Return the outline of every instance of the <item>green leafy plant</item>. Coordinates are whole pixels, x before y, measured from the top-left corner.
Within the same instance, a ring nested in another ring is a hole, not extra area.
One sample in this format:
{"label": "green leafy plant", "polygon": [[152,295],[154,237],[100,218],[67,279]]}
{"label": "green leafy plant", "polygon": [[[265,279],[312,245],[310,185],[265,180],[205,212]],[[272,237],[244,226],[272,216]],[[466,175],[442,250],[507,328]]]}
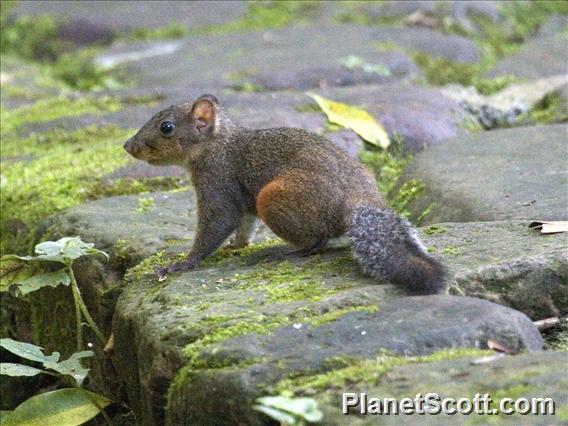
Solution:
{"label": "green leafy plant", "polygon": [[279,396],[270,396],[262,397],[257,399],[257,405],[252,406],[254,409],[263,413],[282,424],[298,426],[306,424],[306,422],[311,423],[319,422],[323,419],[323,414],[319,409],[317,402],[311,398],[295,398],[285,395]]}
{"label": "green leafy plant", "polygon": [[[60,352],[54,352],[47,356],[41,347],[28,343],[16,341],[8,338],[0,339],[0,347],[26,360],[41,364],[41,368],[19,363],[0,363],[0,374],[14,377],[33,376],[44,374],[62,378],[71,377],[73,389],[62,389],[33,396],[22,403],[11,412],[3,412],[2,425],[33,425],[56,424],[66,426],[80,425],[101,413],[110,425],[110,420],[104,412],[104,408],[111,402],[108,398],[80,388],[90,369],[81,366],[81,360],[94,355],[93,351],[82,351],[83,341],[83,319],[91,329],[102,345],[106,342],[104,336],[93,320],[82,298],[73,270],[73,261],[85,255],[102,255],[109,259],[107,254],[94,248],[94,245],[83,242],[79,237],[66,237],[55,241],[46,241],[35,246],[35,256],[6,255],[0,258],[0,291],[7,291],[20,298],[45,287],[56,287],[60,285],[71,287],[75,308],[77,332],[77,351],[65,360],[60,360]],[[44,270],[42,265],[58,264],[63,266],[56,270]]]}
{"label": "green leafy plant", "polygon": [[[104,336],[93,320],[82,298],[73,270],[73,261],[84,255],[100,254],[108,258],[107,254],[94,248],[94,245],[83,242],[79,237],[66,237],[55,241],[49,241],[38,244],[35,249],[36,256],[5,255],[0,260],[0,291],[8,291],[17,296],[24,296],[43,287],[56,287],[60,285],[70,286],[75,304],[77,332],[77,352],[81,351],[83,344],[82,338],[83,318],[99,340],[104,346],[105,342]],[[63,267],[55,271],[44,271],[40,265],[45,262],[63,265]]]}

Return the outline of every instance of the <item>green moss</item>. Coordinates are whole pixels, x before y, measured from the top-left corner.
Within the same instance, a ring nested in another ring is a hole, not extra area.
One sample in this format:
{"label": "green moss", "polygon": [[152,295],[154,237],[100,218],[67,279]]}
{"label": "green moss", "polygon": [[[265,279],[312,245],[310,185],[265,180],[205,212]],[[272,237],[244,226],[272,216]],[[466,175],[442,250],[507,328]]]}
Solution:
{"label": "green moss", "polygon": [[185,185],[183,180],[172,177],[155,177],[157,178],[132,179],[128,178],[112,180],[106,179],[97,179],[95,184],[87,190],[86,197],[89,199],[98,199],[121,195],[132,195],[151,192],[164,191],[187,190],[190,186]]}
{"label": "green moss", "polygon": [[364,306],[360,306],[348,307],[334,310],[324,313],[325,314],[314,315],[308,312],[304,320],[307,324],[316,327],[320,326],[324,324],[333,322],[337,320],[345,315],[349,313],[356,312],[360,312],[375,313],[379,311],[379,306],[375,304],[374,305]]}
{"label": "green moss", "polygon": [[138,40],[149,40],[172,39],[182,38],[189,34],[189,28],[180,23],[173,23],[168,25],[156,28],[135,28],[128,34],[127,38]]}
{"label": "green moss", "polygon": [[314,102],[309,102],[311,103],[307,103],[294,106],[294,110],[300,113],[316,113],[320,114],[321,112],[321,108]]}
{"label": "green moss", "polygon": [[125,265],[130,258],[132,250],[128,244],[126,240],[120,239],[117,240],[111,253],[115,262],[121,265]]}
{"label": "green moss", "polygon": [[460,256],[462,253],[460,248],[454,245],[447,245],[442,251],[443,254],[447,255],[456,256]]}
{"label": "green moss", "polygon": [[67,86],[75,89],[89,91],[99,91],[105,89],[116,89],[126,86],[126,80],[125,73],[119,68],[110,69],[97,66],[94,61],[98,49],[91,48],[82,50],[69,54],[63,54],[53,63],[45,66],[52,77],[63,82]]}
{"label": "green moss", "polygon": [[[33,135],[27,138],[21,138],[14,134],[3,137],[1,154],[3,166],[2,171],[2,190],[0,196],[2,207],[2,216],[0,220],[2,234],[1,245],[2,253],[17,252],[30,252],[35,231],[41,222],[51,215],[66,208],[86,201],[89,188],[96,184],[96,180],[125,164],[129,159],[122,151],[121,145],[130,132],[111,126],[99,128],[92,127],[66,132],[51,131],[40,135]],[[20,231],[14,232],[10,224],[15,219],[24,223],[26,230],[23,235]],[[9,162],[5,160],[12,155],[19,155]]]}
{"label": "green moss", "polygon": [[235,21],[220,25],[210,26],[194,30],[190,33],[224,33],[261,30],[268,28],[278,28],[293,23],[306,22],[320,6],[319,2],[311,1],[248,1],[248,11],[243,18]]}
{"label": "green moss", "polygon": [[448,229],[439,225],[432,225],[427,228],[421,231],[425,234],[428,235],[436,235],[444,233],[446,233]]}
{"label": "green moss", "polygon": [[391,41],[372,41],[370,44],[371,46],[379,51],[384,52],[390,52],[403,51],[404,49],[400,46],[397,44]]}
{"label": "green moss", "polygon": [[155,200],[151,197],[140,197],[138,200],[138,207],[136,211],[140,213],[143,213],[148,211],[153,207],[155,206]]}
{"label": "green moss", "polygon": [[[334,263],[321,261],[316,256],[301,266],[294,265],[286,261],[282,262],[277,265],[258,266],[255,270],[247,274],[240,274],[234,277],[244,284],[238,286],[243,289],[260,288],[267,292],[269,302],[290,302],[303,300],[316,301],[336,292],[336,288],[324,287],[321,282],[323,273],[341,269],[340,262]],[[350,258],[348,262],[353,263]]]}
{"label": "green moss", "polygon": [[[269,316],[251,311],[234,316],[214,315],[205,317],[199,322],[211,330],[184,348],[184,354],[188,359],[188,366],[193,369],[218,368],[213,364],[206,362],[200,357],[200,353],[208,346],[239,336],[252,333],[261,334],[267,334],[276,328],[293,323],[303,323],[315,327],[334,321],[348,313],[358,311],[375,312],[378,308],[374,306],[364,306],[343,308],[331,311],[324,314],[315,313],[305,309],[301,309],[291,316],[275,315]],[[227,366],[228,362],[222,365]]]}
{"label": "green moss", "polygon": [[388,26],[401,25],[406,15],[402,14],[397,15],[375,14],[369,13],[366,8],[366,2],[362,1],[340,1],[341,9],[333,18],[337,23],[347,23],[363,25],[375,25]]}
{"label": "green moss", "polygon": [[96,98],[88,96],[77,98],[71,98],[63,96],[53,97],[55,98],[42,99],[31,105],[26,105],[10,110],[2,109],[0,113],[1,127],[1,132],[3,137],[9,132],[14,130],[23,125],[31,123],[44,122],[62,118],[80,115],[89,114],[99,115],[118,111],[123,108],[123,104],[121,100],[113,97],[105,96]]}
{"label": "green moss", "polygon": [[254,83],[247,81],[243,82],[236,83],[231,86],[231,87],[234,91],[244,93],[258,93],[267,90],[263,87]]}
{"label": "green moss", "polygon": [[568,107],[566,104],[566,100],[558,93],[554,92],[549,94],[529,111],[518,118],[518,122],[527,125],[538,123],[539,124],[561,123],[568,122]]}
{"label": "green moss", "polygon": [[1,23],[1,49],[2,55],[14,55],[30,61],[35,61],[41,65],[43,73],[63,83],[68,87],[81,90],[99,90],[107,88],[116,88],[122,86],[122,73],[118,70],[103,69],[95,64],[93,60],[98,50],[92,47],[73,51],[73,44],[60,38],[58,27],[53,17],[46,15],[18,17],[14,20],[6,18],[3,12]]}
{"label": "green moss", "polygon": [[127,283],[133,283],[141,280],[144,276],[148,274],[152,274],[157,267],[165,266],[168,262],[165,256],[163,251],[160,252],[148,257],[127,271],[124,276],[124,281]]}
{"label": "green moss", "polygon": [[[40,15],[35,17],[25,16],[19,17],[14,20],[7,20],[6,13],[3,9],[0,27],[0,47],[2,54],[15,54],[26,59],[35,60],[55,60],[62,52],[66,47],[58,37],[58,29],[54,19],[48,15]],[[4,1],[1,6],[4,8]]]}
{"label": "green moss", "polygon": [[264,241],[250,244],[242,248],[235,249],[228,247],[223,247],[219,249],[212,255],[207,258],[202,264],[205,267],[218,266],[236,258],[241,258],[243,265],[249,257],[254,254],[268,248],[283,244],[283,241],[277,238],[269,238]]}
{"label": "green moss", "polygon": [[568,352],[568,319],[563,318],[560,325],[548,330],[543,333],[546,342],[546,346],[551,349],[561,351]]}
{"label": "green moss", "polygon": [[513,82],[518,82],[519,79],[511,75],[505,75],[488,78],[482,76],[482,73],[490,67],[490,65],[461,63],[419,52],[411,52],[412,58],[421,68],[424,71],[427,82],[432,85],[439,86],[450,84],[460,84],[464,86],[472,86],[476,88],[478,92],[484,95],[490,95],[499,91],[506,87]]}
{"label": "green moss", "polygon": [[344,389],[348,386],[353,388],[355,383],[363,383],[369,385],[378,385],[383,376],[397,366],[413,363],[424,363],[444,361],[466,357],[480,356],[487,355],[487,351],[482,351],[474,349],[449,349],[436,352],[427,356],[417,356],[413,357],[395,356],[382,353],[373,360],[368,359],[352,362],[344,368],[337,369],[321,374],[302,376],[286,379],[275,385],[276,392],[291,392],[295,394],[333,389]]}
{"label": "green moss", "polygon": [[[32,340],[35,344],[47,349],[47,353],[54,351],[62,353],[64,358],[77,351],[75,338],[76,332],[75,325],[73,319],[75,315],[74,305],[70,289],[66,287],[61,286],[56,288],[48,288],[42,289],[41,294],[31,294],[25,299],[29,303]],[[51,303],[46,303],[47,299]]]}
{"label": "green moss", "polygon": [[[388,205],[402,216],[406,218],[410,217],[409,205],[424,191],[424,185],[415,179],[411,179],[405,182],[400,183],[404,170],[413,157],[404,149],[404,145],[400,136],[396,135],[391,140],[391,145],[385,150],[378,149],[365,151],[361,152],[361,160],[374,174],[380,191],[383,195]],[[433,207],[433,204],[426,208],[418,218],[416,223],[421,223],[430,213]]]}

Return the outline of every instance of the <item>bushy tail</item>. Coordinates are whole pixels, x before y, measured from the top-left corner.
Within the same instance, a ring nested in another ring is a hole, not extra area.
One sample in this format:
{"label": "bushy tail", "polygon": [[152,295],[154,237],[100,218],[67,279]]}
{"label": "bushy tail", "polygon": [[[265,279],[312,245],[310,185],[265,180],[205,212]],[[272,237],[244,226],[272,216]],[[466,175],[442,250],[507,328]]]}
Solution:
{"label": "bushy tail", "polygon": [[351,243],[353,255],[360,263],[364,271],[373,277],[406,287],[411,292],[417,294],[436,294],[444,292],[446,287],[445,280],[446,271],[444,266],[426,252],[415,231],[408,222],[391,211],[374,206],[355,207],[347,219],[348,225],[347,234]]}

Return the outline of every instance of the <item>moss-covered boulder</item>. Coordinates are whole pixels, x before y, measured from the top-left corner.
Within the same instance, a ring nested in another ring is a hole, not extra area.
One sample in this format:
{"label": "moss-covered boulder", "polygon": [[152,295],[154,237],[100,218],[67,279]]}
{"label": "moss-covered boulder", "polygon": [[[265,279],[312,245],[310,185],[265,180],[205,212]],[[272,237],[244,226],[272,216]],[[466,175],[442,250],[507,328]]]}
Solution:
{"label": "moss-covered boulder", "polygon": [[[400,288],[364,277],[342,240],[333,243],[323,255],[304,258],[289,253],[291,249],[262,229],[256,243],[243,250],[220,250],[199,269],[181,274],[172,274],[163,282],[158,282],[152,268],[186,253],[191,245],[195,226],[195,197],[192,191],[111,197],[75,207],[51,221],[45,238],[76,234],[112,255],[109,264],[92,257],[77,264],[76,275],[88,306],[108,336],[113,330],[116,345],[112,359],[100,357],[93,366],[91,384],[108,395],[128,400],[141,422],[163,422],[170,392],[171,416],[179,415],[193,372],[202,380],[222,380],[213,373],[235,371],[229,389],[242,389],[253,365],[260,369],[263,386],[250,394],[250,389],[242,394],[249,402],[301,367],[301,375],[336,370],[328,359],[333,352],[368,360],[383,349],[393,354],[422,355],[442,348],[485,347],[489,338],[512,350],[540,348],[542,342],[532,323],[520,313],[489,302],[461,297],[407,298]],[[453,293],[474,295],[520,309],[536,319],[550,315],[551,307],[565,313],[567,272],[562,236],[541,236],[519,221],[465,224],[443,224],[420,229],[426,245],[449,266]],[[72,302],[61,288],[38,291],[31,302],[33,340],[49,349],[73,352]],[[282,354],[297,338],[297,350]],[[20,328],[29,322],[20,319]],[[172,381],[179,387],[170,389]]]}
{"label": "moss-covered boulder", "polygon": [[568,314],[568,255],[566,251],[566,238],[564,234],[541,235],[538,230],[528,229],[529,222],[516,221],[459,223],[438,224],[422,228],[430,252],[442,254],[453,275],[450,293],[484,298],[520,310],[535,320]]}
{"label": "moss-covered boulder", "polygon": [[488,76],[507,75],[513,75],[522,78],[536,79],[566,73],[566,47],[567,39],[566,34],[562,33],[550,37],[537,39],[528,43],[520,49],[520,51],[501,60],[487,73]]}
{"label": "moss-covered boulder", "polygon": [[[542,342],[538,332],[524,314],[489,302],[470,298],[442,296],[405,299],[401,290],[390,285],[378,285],[361,274],[345,249],[337,249],[309,259],[289,257],[284,262],[270,261],[285,249],[277,246],[263,249],[240,258],[221,258],[209,267],[178,275],[172,275],[163,283],[158,283],[153,273],[142,277],[133,272],[116,308],[113,326],[115,337],[115,367],[124,374],[129,400],[142,421],[163,421],[168,387],[170,392],[169,423],[178,424],[184,417],[191,423],[202,423],[216,411],[222,413],[219,418],[234,423],[237,417],[249,412],[255,398],[269,391],[269,387],[288,376],[333,370],[333,357],[337,355],[365,360],[384,350],[399,354],[425,354],[441,348],[464,347],[487,347],[488,338],[512,349],[540,349]],[[176,385],[171,389],[170,382],[175,378]],[[208,399],[212,405],[203,406]]]}
{"label": "moss-covered boulder", "polygon": [[416,155],[406,171],[404,179],[414,178],[423,188],[423,193],[409,206],[415,218],[428,209],[430,214],[425,218],[429,223],[483,221],[520,219],[525,220],[566,220],[568,199],[566,191],[567,174],[566,125],[558,125],[526,127],[474,133],[445,143]]}
{"label": "moss-covered boulder", "polygon": [[[568,401],[566,390],[568,383],[566,376],[560,373],[565,369],[567,357],[565,352],[543,352],[510,356],[489,362],[483,362],[483,355],[455,351],[443,351],[430,356],[401,359],[380,356],[371,361],[353,362],[330,373],[296,377],[280,382],[275,389],[291,392],[296,396],[309,396],[317,400],[323,412],[325,425],[374,425],[378,423],[389,425],[419,425],[432,422],[438,425],[475,424],[487,424],[538,425],[563,424],[566,420]],[[470,414],[438,415],[400,415],[361,415],[361,403],[349,409],[349,415],[342,415],[343,392],[368,395],[368,401],[372,398],[415,398],[418,393],[423,396],[433,392],[444,398],[474,398],[475,394],[491,396],[490,413],[481,415],[474,411]],[[554,412],[544,415],[499,414],[497,409],[502,398],[525,398],[530,401],[534,398],[551,398],[554,402]]]}

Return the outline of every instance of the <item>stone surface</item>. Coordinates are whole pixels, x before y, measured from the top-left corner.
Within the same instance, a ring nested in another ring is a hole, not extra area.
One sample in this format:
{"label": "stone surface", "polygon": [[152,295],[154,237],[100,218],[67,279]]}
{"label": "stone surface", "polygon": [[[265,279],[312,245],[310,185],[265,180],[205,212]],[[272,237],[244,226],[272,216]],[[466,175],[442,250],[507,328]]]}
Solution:
{"label": "stone surface", "polygon": [[[277,348],[286,351],[287,345],[276,343],[297,331],[325,349],[329,345],[368,357],[372,347],[343,342],[351,326],[364,324],[365,336],[381,336],[370,340],[374,346],[405,354],[424,354],[440,348],[468,346],[481,348],[489,337],[513,349],[538,347],[540,341],[526,317],[498,305],[467,298],[402,298],[404,293],[393,285],[377,283],[362,274],[341,240],[334,243],[320,256],[304,258],[288,254],[290,248],[277,242],[240,251],[221,251],[202,267],[190,273],[171,275],[161,284],[151,273],[153,263],[129,272],[126,286],[122,286],[121,275],[146,257],[162,252],[161,259],[173,258],[190,247],[195,225],[195,199],[190,191],[109,198],[79,206],[58,217],[49,229],[53,236],[77,235],[112,254],[109,265],[91,257],[77,269],[77,276],[90,309],[109,334],[112,317],[115,336],[114,366],[108,366],[109,361],[93,366],[93,382],[108,394],[120,396],[124,391],[139,418],[163,420],[167,391],[171,382],[190,357],[194,365],[237,365],[254,350],[266,350],[266,358],[278,358]],[[424,242],[447,266],[450,272],[452,293],[478,296],[519,309],[536,319],[550,316],[554,309],[562,315],[568,312],[568,262],[563,235],[542,236],[525,228],[525,223],[444,224],[420,229]],[[49,324],[58,330],[58,338],[72,343],[73,327],[59,323],[62,318],[43,312]],[[303,345],[302,360],[281,356],[285,365],[290,360],[290,366],[309,365],[318,352],[308,351]],[[280,370],[261,364],[241,377],[244,387],[249,373],[256,377]],[[42,296],[72,305],[71,301],[51,292]],[[153,198],[154,205],[142,209],[139,198]],[[204,372],[210,387],[219,377]],[[62,342],[53,340],[41,344],[62,348]],[[257,242],[271,235],[262,229]],[[414,324],[422,324],[420,334],[413,333]],[[211,350],[229,345],[225,351]],[[177,411],[182,400],[173,403]],[[433,302],[432,309],[421,309]],[[46,304],[36,303],[37,310]],[[420,310],[413,301],[420,301]],[[220,368],[219,373],[232,369]]]}
{"label": "stone surface", "polygon": [[568,28],[568,16],[556,14],[549,17],[538,29],[534,37],[546,38],[554,36],[561,32],[565,32]]}
{"label": "stone surface", "polygon": [[11,56],[3,55],[0,67],[2,83],[0,94],[0,101],[3,109],[7,110],[34,103],[38,100],[42,98],[56,95],[58,92],[56,88],[41,84],[42,75],[41,70],[37,65],[31,64],[17,58]]}
{"label": "stone surface", "polygon": [[[402,52],[379,52],[371,43],[379,39],[375,29],[359,26],[341,26],[329,25],[316,27],[310,26],[296,26],[258,32],[196,36],[181,40],[124,44],[117,45],[98,57],[97,62],[105,67],[125,63],[140,85],[146,87],[199,85],[212,87],[217,90],[229,87],[261,88],[273,90],[288,89],[306,89],[318,87],[379,83],[419,75],[419,68]],[[342,64],[349,56],[355,56],[366,63],[378,66],[377,71],[366,72],[362,67],[354,66],[350,68]]]}
{"label": "stone surface", "polygon": [[357,9],[367,15],[370,19],[379,21],[386,18],[392,20],[400,19],[407,23],[414,21],[407,19],[412,16],[421,16],[435,18],[424,22],[424,24],[429,21],[433,24],[430,27],[437,29],[442,26],[442,20],[448,18],[454,21],[467,30],[472,31],[477,31],[477,26],[471,21],[471,15],[480,15],[494,22],[503,21],[499,11],[500,5],[498,1],[451,1],[445,2],[425,0],[408,0],[406,1],[376,2],[366,2],[360,5]]}
{"label": "stone surface", "polygon": [[[468,123],[475,119],[460,107],[458,102],[443,95],[438,89],[421,87],[410,84],[395,84],[323,89],[315,91],[320,95],[333,100],[363,107],[377,119],[391,135],[399,134],[405,146],[411,151],[418,151],[427,146],[440,144],[444,141],[467,133]],[[317,104],[303,92],[292,91],[268,93],[220,93],[213,91],[234,121],[248,128],[297,127],[319,133],[325,133],[327,137],[356,158],[363,146],[361,138],[352,131],[328,132],[327,120],[323,112],[318,112]],[[190,101],[209,91],[206,87],[149,90],[125,90],[114,95],[124,99],[154,96],[157,101],[130,105],[117,112],[103,115],[85,115],[32,124],[22,130],[22,134],[45,131],[54,128],[69,130],[92,125],[101,126],[111,124],[124,128],[138,129],[157,112],[170,105]],[[141,170],[149,167],[137,166]],[[145,171],[149,176],[153,172]]]}
{"label": "stone surface", "polygon": [[[324,373],[332,369],[334,359],[348,359],[350,365],[362,360],[374,361],[381,352],[411,355],[431,353],[438,349],[452,347],[483,347],[486,339],[506,340],[505,347],[525,333],[522,329],[526,326],[526,342],[517,341],[521,347],[534,344],[534,349],[541,348],[540,337],[532,324],[517,312],[506,310],[500,312],[489,302],[472,299],[447,296],[429,296],[402,299],[392,304],[382,304],[378,313],[350,313],[331,323],[317,327],[290,325],[277,329],[269,335],[248,334],[205,349],[194,361],[204,366],[192,368],[185,381],[178,379],[170,392],[167,418],[167,424],[178,424],[184,421],[194,424],[206,424],[215,410],[222,411],[224,424],[258,424],[261,416],[251,407],[257,397],[264,396],[280,381],[289,377],[307,376]],[[340,420],[335,416],[328,419],[332,423]]]}
{"label": "stone surface", "polygon": [[[566,390],[568,384],[565,374],[558,374],[566,368],[567,356],[565,352],[543,352],[536,354],[526,354],[504,358],[485,364],[471,364],[478,358],[472,357],[426,363],[419,362],[394,367],[386,371],[380,369],[381,364],[377,361],[375,368],[377,373],[373,374],[373,365],[369,366],[367,376],[363,379],[338,381],[338,385],[330,389],[313,388],[307,387],[297,393],[309,395],[318,401],[326,419],[325,424],[336,425],[374,425],[380,420],[381,424],[394,425],[420,425],[426,422],[444,425],[451,425],[475,423],[486,424],[496,422],[505,424],[522,425],[540,425],[563,424],[565,418],[561,412],[568,402]],[[366,392],[370,398],[413,398],[419,393],[425,395],[434,391],[442,398],[458,395],[471,398],[477,393],[489,393],[492,399],[491,408],[496,410],[499,398],[552,398],[555,402],[555,415],[517,415],[508,416],[478,415],[474,413],[467,415],[438,415],[434,416],[406,415],[357,416],[354,411],[348,416],[341,416],[342,391],[346,388],[355,393]]]}
{"label": "stone surface", "polygon": [[98,41],[110,38],[116,33],[138,28],[157,28],[178,23],[192,29],[212,25],[220,24],[238,19],[244,15],[247,9],[245,1],[194,1],[190,2],[168,1],[146,1],[134,4],[129,1],[105,1],[104,5],[99,1],[90,0],[78,2],[72,2],[56,0],[48,1],[19,1],[11,12],[15,16],[50,14],[62,24],[61,32],[63,37],[80,42]]}
{"label": "stone surface", "polygon": [[566,35],[562,34],[551,37],[538,39],[524,45],[520,51],[499,61],[487,74],[489,77],[501,75],[513,75],[520,78],[535,79],[561,74],[566,74],[568,70],[568,66],[566,62],[566,58],[568,54],[568,43]]}
{"label": "stone surface", "polygon": [[452,276],[450,293],[479,297],[499,303],[520,310],[535,320],[568,314],[568,253],[565,234],[542,235],[537,231],[528,228],[528,222],[507,222],[452,223],[435,225],[422,229],[425,241],[431,252],[442,254]]}
{"label": "stone surface", "polygon": [[[97,58],[97,63],[103,66],[126,64],[140,86],[152,87],[161,86],[211,85],[217,90],[226,87],[272,90],[320,88],[361,84],[377,84],[421,75],[420,69],[400,50],[405,49],[424,52],[462,62],[476,62],[480,57],[478,49],[470,40],[457,36],[448,36],[424,29],[402,28],[375,28],[353,25],[331,25],[309,26],[304,25],[257,32],[196,36],[181,40],[129,43],[120,43],[109,49]],[[396,44],[398,49],[382,50],[379,43]],[[358,59],[349,63],[349,57]],[[159,68],[161,73],[154,73]]]}
{"label": "stone surface", "polygon": [[537,80],[521,83],[512,84],[492,95],[484,96],[478,93],[474,87],[465,88],[458,85],[452,85],[442,88],[441,92],[446,96],[457,101],[468,111],[475,115],[485,129],[490,129],[518,124],[519,118],[544,101],[551,94],[559,95],[565,105],[566,98],[562,98],[562,92],[568,84],[568,77],[566,73]]}
{"label": "stone surface", "polygon": [[566,220],[568,197],[566,190],[567,173],[566,169],[567,159],[566,145],[567,125],[556,125],[529,127],[481,132],[447,142],[417,155],[406,172],[406,178],[416,178],[424,187],[424,191],[410,207],[416,218],[429,206],[433,207],[427,219],[429,223],[448,221],[459,222],[518,219],[535,220]]}

